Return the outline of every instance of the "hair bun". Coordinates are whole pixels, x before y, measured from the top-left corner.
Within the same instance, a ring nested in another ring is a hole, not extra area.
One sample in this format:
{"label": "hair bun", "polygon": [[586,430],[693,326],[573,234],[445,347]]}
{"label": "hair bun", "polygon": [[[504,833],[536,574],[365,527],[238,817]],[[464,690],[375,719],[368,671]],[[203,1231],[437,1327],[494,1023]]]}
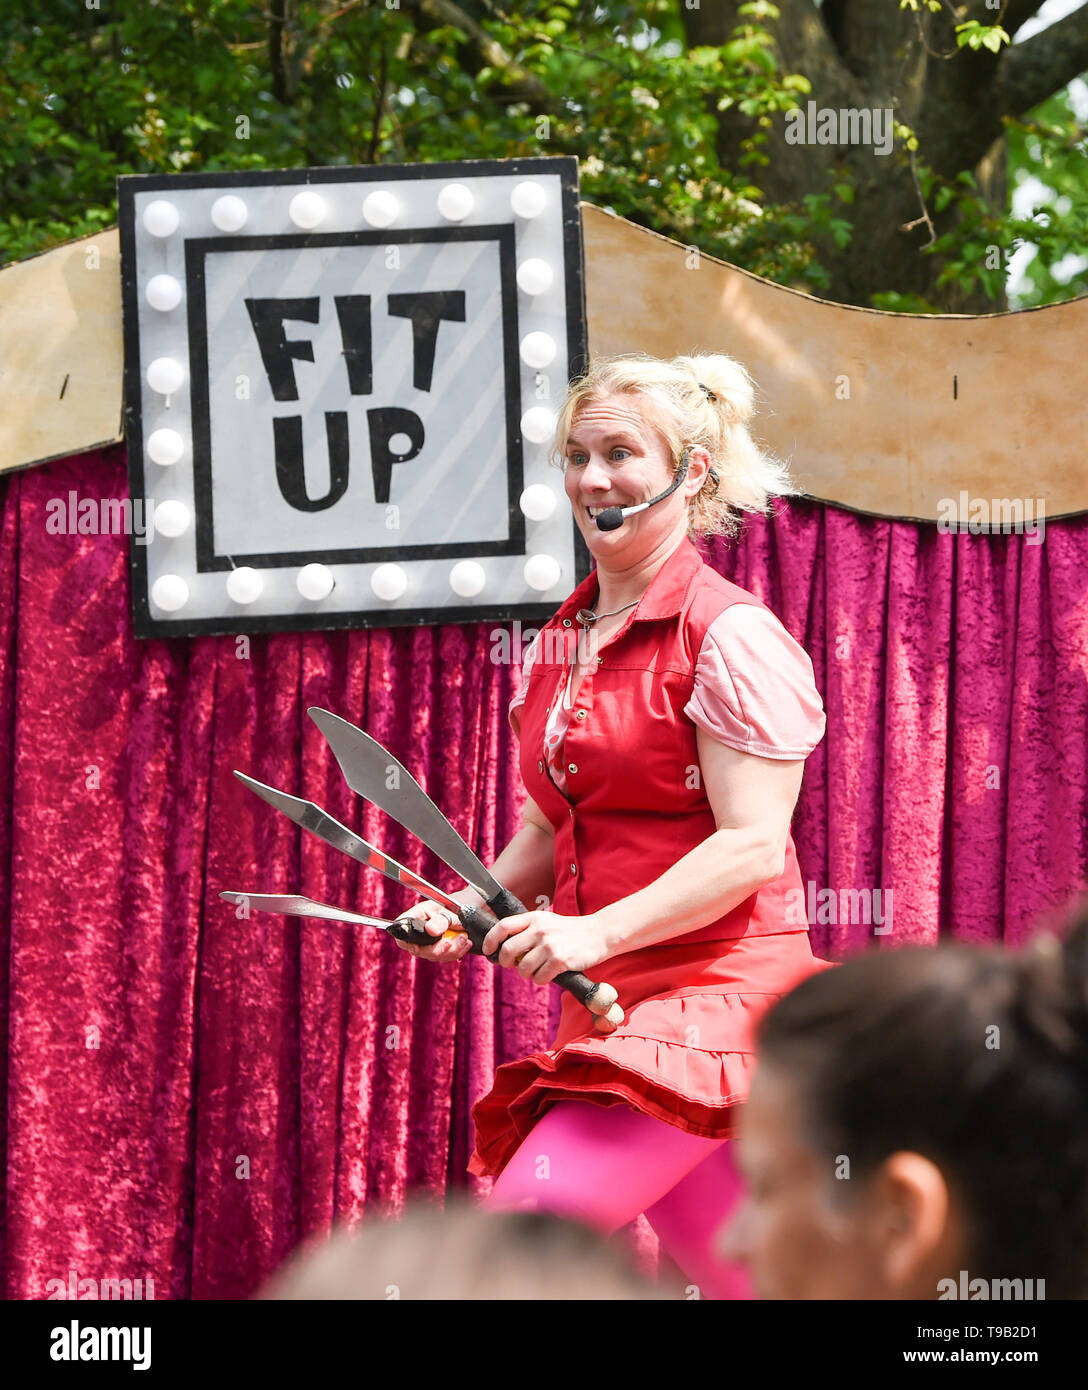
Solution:
{"label": "hair bun", "polygon": [[708,354],[690,357],[686,361],[695,378],[696,383],[723,412],[731,425],[746,424],[752,416],[754,405],[754,384],[750,375],[740,363],[725,355]]}
{"label": "hair bun", "polygon": [[1038,934],[1015,962],[1016,997],[1023,1022],[1058,1053],[1088,1070],[1088,918],[1084,918],[1063,940],[1048,932]]}
{"label": "hair bun", "polygon": [[1088,1065],[1088,906],[1085,906],[1066,932],[1060,946],[1060,959],[1067,1004],[1067,1013],[1071,1025],[1077,1034]]}

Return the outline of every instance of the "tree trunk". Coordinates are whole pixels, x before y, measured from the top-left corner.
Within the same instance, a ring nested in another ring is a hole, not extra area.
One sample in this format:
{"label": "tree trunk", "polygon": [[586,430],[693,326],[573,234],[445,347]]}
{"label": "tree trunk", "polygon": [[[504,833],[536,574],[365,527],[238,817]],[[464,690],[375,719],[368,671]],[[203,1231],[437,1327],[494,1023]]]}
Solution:
{"label": "tree trunk", "polygon": [[[1001,24],[1011,36],[1039,9],[1038,0],[1007,0],[1001,13],[976,0],[933,13],[900,10],[893,0],[826,0],[819,10],[811,0],[777,0],[780,19],[760,21],[773,37],[780,72],[804,74],[813,92],[800,103],[807,110],[891,111],[890,117],[910,127],[918,137],[916,157],[946,181],[965,169],[973,172],[983,199],[1001,217],[1008,212],[1003,115],[1021,117],[1088,67],[1088,4],[1021,44],[992,52],[956,47],[955,25],[974,18],[981,24]],[[832,278],[828,298],[867,307],[874,293],[892,290],[917,295],[947,312],[976,313],[1001,309],[978,288],[968,295],[954,285],[937,286],[942,259],[923,253],[932,238],[952,229],[957,215],[954,204],[940,214],[922,204],[909,153],[898,138],[891,153],[880,155],[870,143],[825,144],[788,142],[786,114],[776,115],[764,149],[771,163],[746,174],[771,203],[797,203],[808,193],[826,193],[835,175],[855,185],[855,201],[843,213],[855,226],[848,246],[817,241],[819,257]],[[690,45],[722,45],[745,17],[737,15],[742,0],[719,0],[693,8],[677,0]],[[739,170],[743,142],[757,131],[754,122],[732,108],[718,115],[717,153],[723,169]],[[709,93],[708,104],[716,113],[717,93]]]}

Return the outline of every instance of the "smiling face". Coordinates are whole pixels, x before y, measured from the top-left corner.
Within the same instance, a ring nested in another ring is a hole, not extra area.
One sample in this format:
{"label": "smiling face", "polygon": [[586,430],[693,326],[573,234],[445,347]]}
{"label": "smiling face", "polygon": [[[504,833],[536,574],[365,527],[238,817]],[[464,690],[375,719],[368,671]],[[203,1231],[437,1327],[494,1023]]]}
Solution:
{"label": "smiling face", "polygon": [[600,531],[593,518],[599,511],[612,506],[629,506],[644,502],[664,491],[673,479],[672,461],[666,440],[654,424],[648,402],[637,393],[616,393],[584,405],[573,421],[565,449],[565,488],[577,523],[589,549],[595,558],[633,563],[667,543],[686,534],[688,499],[701,488],[709,461],[704,451],[692,450],[686,479],[673,495],[648,510],[626,519],[621,527],[611,532]]}

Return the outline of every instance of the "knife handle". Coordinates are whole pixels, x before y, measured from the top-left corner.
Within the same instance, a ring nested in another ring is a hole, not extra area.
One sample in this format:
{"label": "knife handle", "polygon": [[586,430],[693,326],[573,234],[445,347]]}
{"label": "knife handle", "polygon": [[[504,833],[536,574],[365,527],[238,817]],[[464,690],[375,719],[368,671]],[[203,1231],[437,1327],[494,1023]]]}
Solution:
{"label": "knife handle", "polygon": [[[593,982],[580,971],[566,971],[556,977],[554,982],[568,992],[591,1012],[611,1027],[601,1027],[598,1031],[611,1032],[623,1021],[624,1014],[617,1002],[617,992],[610,984]],[[474,951],[483,955],[482,943],[494,923],[477,908],[464,908],[460,915],[462,923],[472,942]],[[488,901],[488,906],[498,918],[513,916],[528,910],[505,888]],[[497,956],[485,957],[496,964]]]}
{"label": "knife handle", "polygon": [[461,930],[451,929],[439,936],[432,935],[414,918],[400,918],[390,923],[387,929],[388,933],[403,942],[424,947],[434,945],[438,940],[455,939],[464,934]]}

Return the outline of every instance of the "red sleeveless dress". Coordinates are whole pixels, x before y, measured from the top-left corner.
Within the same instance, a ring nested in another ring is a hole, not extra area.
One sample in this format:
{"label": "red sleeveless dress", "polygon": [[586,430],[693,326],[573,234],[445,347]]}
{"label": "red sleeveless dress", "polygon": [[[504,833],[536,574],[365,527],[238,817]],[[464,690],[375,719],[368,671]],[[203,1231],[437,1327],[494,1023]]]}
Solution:
{"label": "red sleeveless dress", "polygon": [[[526,661],[523,689],[510,708],[520,712],[520,767],[528,793],[547,816],[555,833],[553,911],[567,915],[589,914],[647,886],[715,830],[716,823],[698,773],[697,725],[740,751],[789,760],[807,756],[825,731],[823,709],[807,655],[756,597],[718,575],[686,539],[663,566],[615,636],[606,643],[569,701],[571,659],[580,629],[573,615],[597,594],[592,572],[538,634]],[[812,956],[802,882],[791,835],[783,873],[716,921],[665,942],[612,956],[588,973],[616,987],[626,1021],[610,1036],[597,1034],[587,1011],[564,992],[558,1031],[550,1047],[498,1068],[491,1090],[472,1107],[477,1141],[468,1169],[477,1175],[498,1174],[543,1113],[559,1099],[581,1098],[603,1105],[625,1104],[699,1136],[730,1139],[755,1067],[755,1028],[773,1002],[807,976],[832,964]],[[726,611],[739,604],[763,610],[745,616],[746,636],[725,647],[717,638],[733,625]],[[758,712],[772,702],[785,712],[771,734]]]}

